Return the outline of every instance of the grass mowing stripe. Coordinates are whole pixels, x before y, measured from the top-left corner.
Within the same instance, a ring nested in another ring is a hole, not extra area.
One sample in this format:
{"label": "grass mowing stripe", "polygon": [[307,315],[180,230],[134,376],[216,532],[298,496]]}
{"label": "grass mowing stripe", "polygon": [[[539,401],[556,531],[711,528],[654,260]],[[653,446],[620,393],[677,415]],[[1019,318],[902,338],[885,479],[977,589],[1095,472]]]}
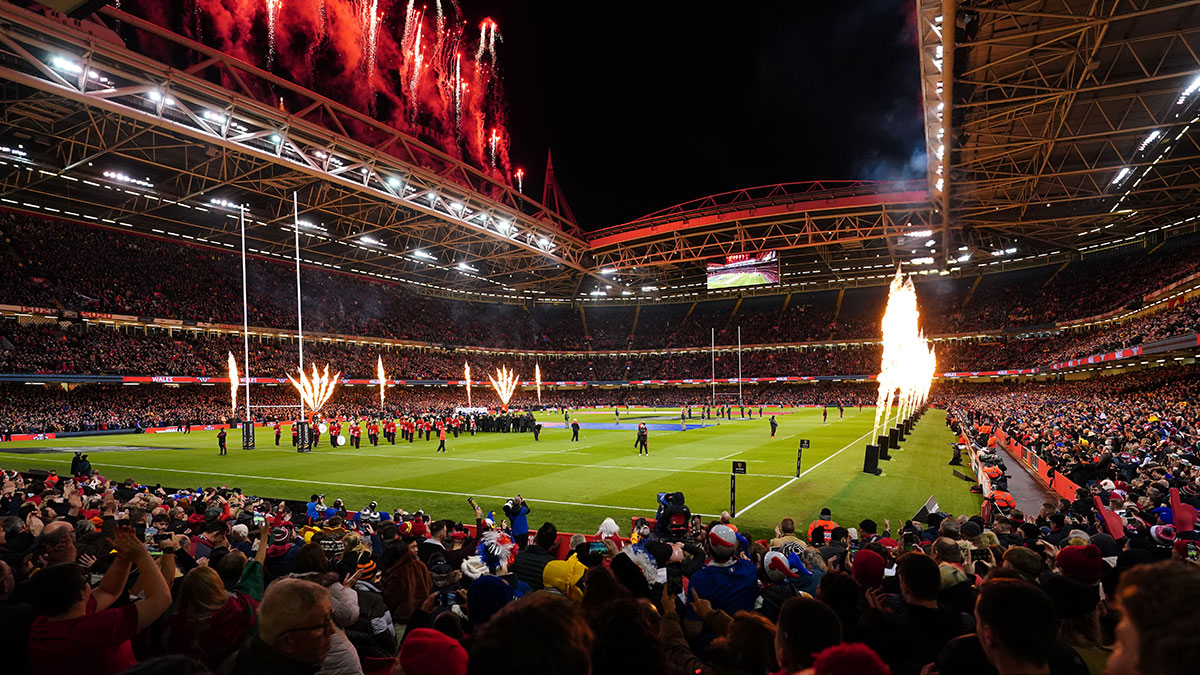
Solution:
{"label": "grass mowing stripe", "polygon": [[[454,457],[446,456],[448,453],[435,457],[404,455],[394,455],[379,453],[345,452],[341,451],[325,451],[318,449],[313,451],[320,456],[336,455],[388,459],[404,459],[422,461],[440,461],[545,466],[567,468],[606,469],[661,472],[668,473],[688,473],[724,475],[728,472],[696,469],[691,469],[594,464],[582,464],[502,459],[485,459],[477,457]],[[259,449],[254,452],[271,452],[291,454],[296,452],[285,450],[267,450]],[[764,477],[781,478],[789,477],[783,475],[757,474]],[[669,455],[659,455],[668,459],[675,459]],[[723,457],[706,461],[719,461]]]}

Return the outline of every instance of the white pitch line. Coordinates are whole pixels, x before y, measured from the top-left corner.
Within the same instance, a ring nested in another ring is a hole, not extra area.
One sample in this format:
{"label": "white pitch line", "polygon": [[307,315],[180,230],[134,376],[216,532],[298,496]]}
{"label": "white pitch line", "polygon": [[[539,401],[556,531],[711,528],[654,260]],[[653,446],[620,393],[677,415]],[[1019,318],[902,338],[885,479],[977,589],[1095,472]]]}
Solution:
{"label": "white pitch line", "polygon": [[720,460],[725,460],[742,453],[743,451],[739,451],[724,456],[717,459]]}
{"label": "white pitch line", "polygon": [[[428,494],[460,496],[469,496],[505,500],[511,497],[468,492],[443,491],[402,487],[370,485],[261,476],[242,474],[176,469],[160,467],[152,467],[125,465],[106,463],[94,463],[95,466],[129,469],[143,471],[162,471],[176,473],[202,475],[270,481],[297,483],[309,485],[324,485],[371,490],[382,490]],[[530,503],[544,503],[571,506],[621,510],[648,513],[655,509],[540,499],[530,499]],[[45,457],[38,459],[65,463],[69,460]],[[720,517],[715,514],[698,514],[707,517]]]}
{"label": "white pitch line", "polygon": [[840,454],[871,434],[874,433],[874,428],[848,444],[841,449],[822,460],[797,476],[793,477],[782,485],[778,487],[752,503],[744,509],[738,510],[737,515],[739,517],[747,512],[755,506],[767,499],[806,475],[834,457]]}

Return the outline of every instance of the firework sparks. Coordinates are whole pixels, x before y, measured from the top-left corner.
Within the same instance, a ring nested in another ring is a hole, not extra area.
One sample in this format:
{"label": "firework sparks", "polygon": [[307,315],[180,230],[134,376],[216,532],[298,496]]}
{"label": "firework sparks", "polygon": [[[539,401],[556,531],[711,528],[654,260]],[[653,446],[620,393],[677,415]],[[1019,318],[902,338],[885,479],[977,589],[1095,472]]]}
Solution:
{"label": "firework sparks", "polygon": [[359,0],[358,11],[358,16],[361,28],[363,50],[365,58],[364,63],[369,85],[374,81],[378,39],[378,28],[380,15],[378,9],[378,0]]}
{"label": "firework sparks", "polygon": [[268,23],[268,40],[269,46],[267,62],[267,69],[270,70],[274,60],[276,44],[276,28],[279,14],[283,4],[283,0],[265,0]]}
{"label": "firework sparks", "polygon": [[515,371],[510,371],[507,367],[503,366],[498,369],[495,378],[490,373],[488,376],[494,390],[506,409],[509,401],[515,392],[518,381],[517,375]]}
{"label": "firework sparks", "polygon": [[239,381],[239,374],[236,360],[232,352],[228,352],[228,375],[230,383],[231,411],[236,412]]}
{"label": "firework sparks", "polygon": [[468,407],[472,407],[471,398],[471,376],[469,364],[470,363],[464,362],[464,379],[466,383],[466,390],[468,402]]}
{"label": "firework sparks", "polygon": [[464,88],[464,84],[461,79],[461,53],[457,53],[455,57],[454,78],[454,96],[455,126],[456,134],[461,136],[462,108],[462,104]]}
{"label": "firework sparks", "polygon": [[497,155],[500,138],[497,130],[494,126],[491,130],[491,134],[489,140],[491,165],[493,168],[497,166]]}
{"label": "firework sparks", "polygon": [[537,391],[538,403],[541,404],[541,382],[540,363],[535,363],[535,380]]}
{"label": "firework sparks", "polygon": [[299,374],[299,382],[288,373],[288,378],[296,389],[304,402],[308,407],[311,413],[315,414],[326,404],[337,386],[340,372],[331,377],[328,372],[329,368],[327,364],[322,372],[318,372],[317,367],[314,363],[311,379],[301,370]]}
{"label": "firework sparks", "polygon": [[380,355],[377,362],[377,375],[379,382],[379,390],[381,409],[382,409],[384,405],[386,384],[387,379],[382,360],[382,356]]}
{"label": "firework sparks", "polygon": [[517,183],[517,187],[519,192],[523,193],[523,180],[524,172],[522,168],[517,168],[515,175]]}
{"label": "firework sparks", "polygon": [[886,432],[894,403],[896,407],[896,422],[917,409],[927,398],[933,375],[936,369],[936,359],[932,348],[918,326],[919,314],[914,286],[910,277],[904,277],[898,270],[891,284],[882,324],[883,352],[880,372],[877,378],[879,384],[875,423],[876,436]]}

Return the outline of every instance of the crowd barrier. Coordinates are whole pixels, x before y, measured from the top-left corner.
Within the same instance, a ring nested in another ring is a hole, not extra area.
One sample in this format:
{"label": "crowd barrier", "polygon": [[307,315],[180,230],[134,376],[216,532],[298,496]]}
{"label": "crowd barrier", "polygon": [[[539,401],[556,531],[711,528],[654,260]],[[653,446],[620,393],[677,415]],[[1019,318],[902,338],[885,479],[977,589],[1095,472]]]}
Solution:
{"label": "crowd barrier", "polygon": [[1081,487],[1065,477],[1061,475],[1035,453],[1009,437],[1001,430],[997,429],[994,433],[998,444],[1025,464],[1043,484],[1065,499],[1072,500],[1076,499],[1076,491]]}

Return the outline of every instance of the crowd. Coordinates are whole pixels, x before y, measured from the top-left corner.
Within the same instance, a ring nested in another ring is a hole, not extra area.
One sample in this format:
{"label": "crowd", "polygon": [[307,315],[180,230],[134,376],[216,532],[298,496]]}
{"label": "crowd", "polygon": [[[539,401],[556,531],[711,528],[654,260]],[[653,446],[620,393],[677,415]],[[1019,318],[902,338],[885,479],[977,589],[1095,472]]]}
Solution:
{"label": "crowd", "polygon": [[[239,390],[239,409],[232,410],[228,386],[146,384],[137,386],[84,385],[69,388],[4,383],[0,388],[0,432],[23,434],[133,430],[186,425],[217,425],[244,418],[244,390]],[[712,402],[711,387],[645,389],[553,389],[545,386],[540,402],[534,389],[519,390],[510,401],[510,409],[523,410],[594,407],[648,406],[678,411],[681,406],[699,407]],[[418,411],[467,407],[464,386],[395,387],[388,389],[381,411],[376,386],[346,386],[340,388],[323,411],[329,418],[400,418]],[[771,383],[744,387],[744,397],[749,405],[851,405],[874,402],[874,388],[868,384],[833,383],[799,384]],[[267,421],[292,419],[299,399],[292,386],[252,385],[251,394],[257,420]],[[472,405],[497,410],[502,405],[490,387],[475,386],[472,392]],[[720,386],[721,403],[735,400],[736,386]]]}
{"label": "crowd", "polygon": [[[352,505],[314,493],[307,504],[250,496],[229,485],[177,490],[104,478],[79,456],[68,473],[4,474],[0,496],[0,631],[6,673],[227,673],[580,674],[913,674],[1033,673],[1147,675],[1190,672],[1200,657],[1193,616],[1200,592],[1194,525],[1200,473],[1176,466],[1153,481],[1138,482],[1111,462],[1086,486],[1096,498],[1047,503],[1036,515],[1012,509],[986,523],[979,515],[935,513],[893,526],[888,520],[838,524],[836,512],[783,515],[773,534],[742,528],[727,514],[706,523],[690,516],[683,494],[664,500],[659,521],[636,520],[626,538],[611,517],[592,535],[561,535],[552,522],[537,523],[537,503],[516,498],[434,517],[405,504]],[[968,443],[989,444],[986,407],[965,406],[955,420]],[[1123,528],[1114,527],[1102,505],[1124,500]]]}
{"label": "crowd", "polygon": [[[875,337],[887,294],[883,287],[816,292],[760,298],[628,307],[523,306],[442,300],[416,294],[410,289],[333,271],[304,268],[303,276],[305,330],[456,345],[530,349],[591,350],[703,346],[715,336],[719,345],[736,344],[740,326],[743,345]],[[241,323],[240,260],[235,253],[69,223],[6,213],[0,215],[0,255],[10,260],[3,268],[3,303],[231,324]],[[922,280],[917,285],[926,330],[933,334],[1031,326],[1096,315],[1139,302],[1146,293],[1196,271],[1196,238],[1182,238],[1150,253],[1090,258],[1066,266],[987,275],[972,293],[973,278]],[[294,270],[283,263],[255,258],[249,266],[251,326],[290,328],[296,325]],[[76,256],[78,250],[104,250],[104,256]],[[1185,320],[1195,323],[1194,308]],[[1107,293],[1093,293],[1101,283]]]}

